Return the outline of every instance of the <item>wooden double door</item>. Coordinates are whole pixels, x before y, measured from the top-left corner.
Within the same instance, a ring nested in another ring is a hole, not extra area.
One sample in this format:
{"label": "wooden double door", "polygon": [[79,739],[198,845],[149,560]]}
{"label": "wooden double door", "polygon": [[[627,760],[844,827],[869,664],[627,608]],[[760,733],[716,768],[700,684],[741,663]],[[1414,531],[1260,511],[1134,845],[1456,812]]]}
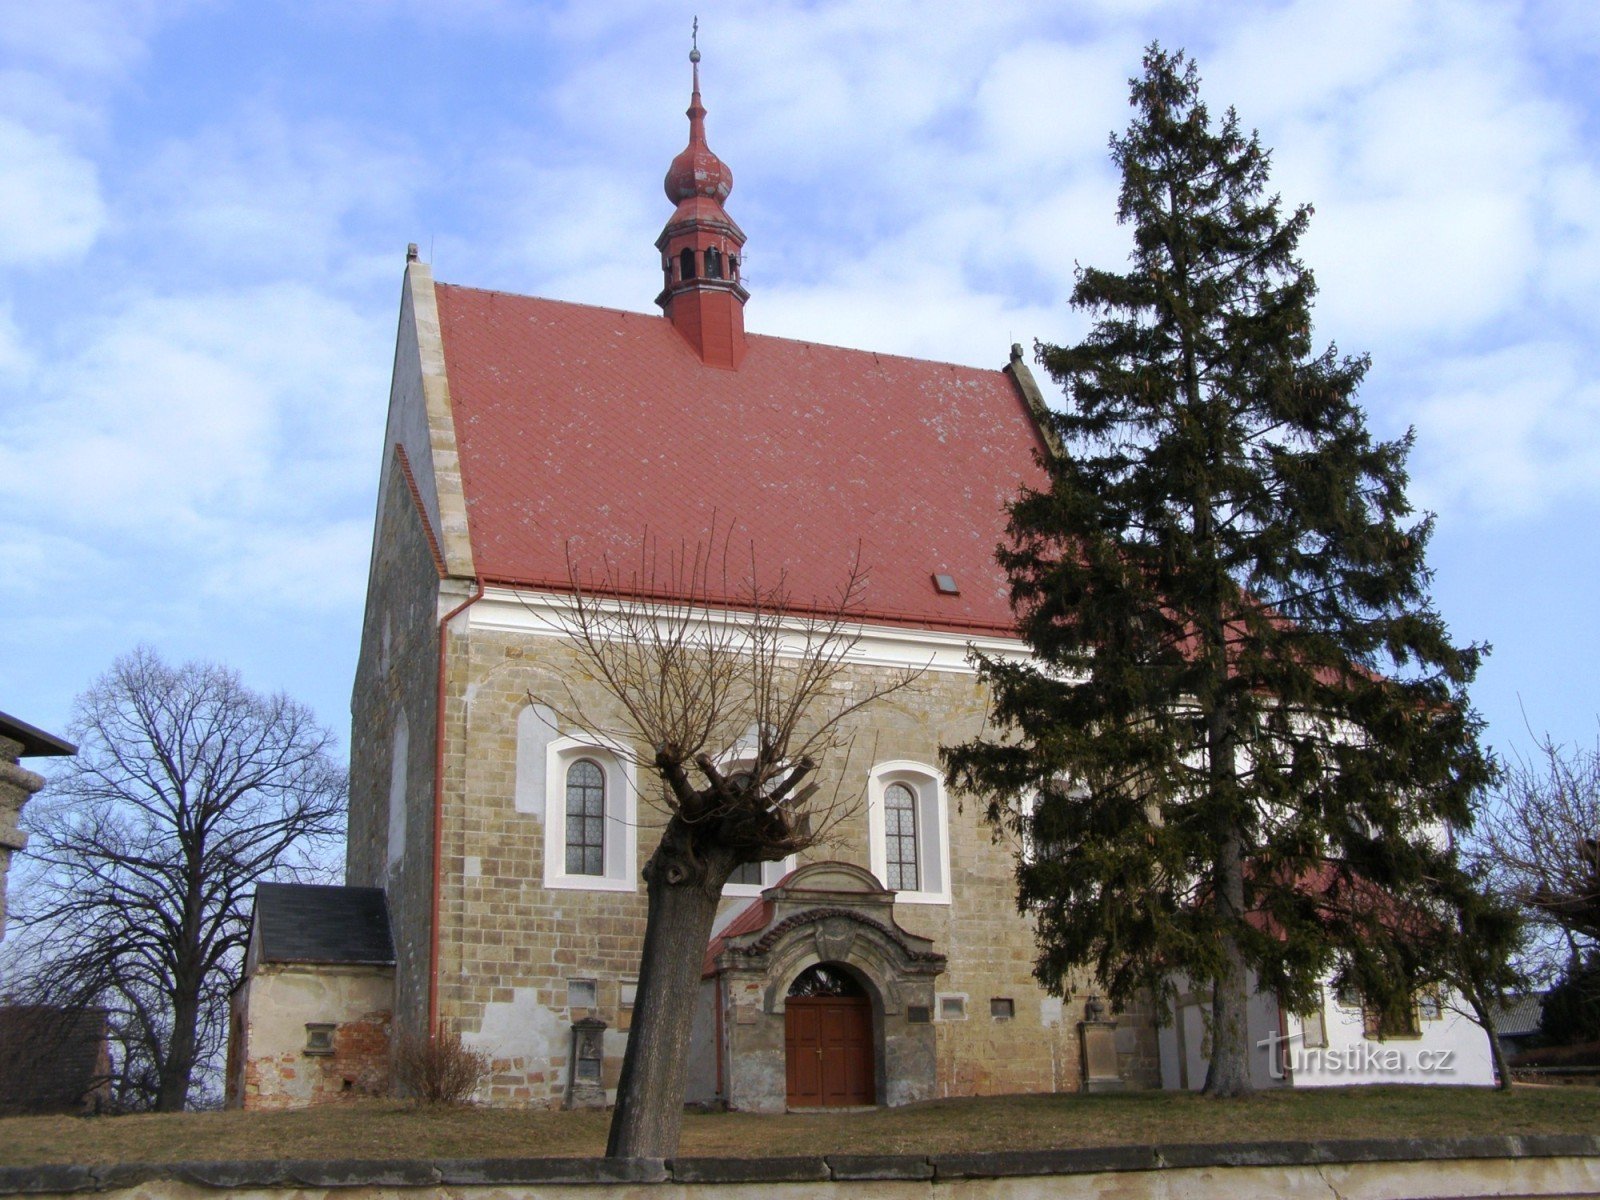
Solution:
{"label": "wooden double door", "polygon": [[875,1104],[875,1068],[871,1002],[865,995],[790,996],[786,1001],[787,1104],[791,1107],[846,1107]]}

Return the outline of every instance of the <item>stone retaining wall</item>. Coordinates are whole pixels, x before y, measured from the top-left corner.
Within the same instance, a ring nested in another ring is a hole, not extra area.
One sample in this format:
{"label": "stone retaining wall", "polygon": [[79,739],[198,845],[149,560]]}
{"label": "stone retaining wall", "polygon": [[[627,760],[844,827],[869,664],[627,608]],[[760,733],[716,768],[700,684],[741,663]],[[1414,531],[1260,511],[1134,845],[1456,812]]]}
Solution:
{"label": "stone retaining wall", "polygon": [[634,1160],[544,1159],[396,1161],[285,1161],[0,1168],[0,1195],[71,1196],[92,1191],[122,1200],[190,1200],[215,1194],[288,1200],[354,1200],[354,1194],[403,1200],[741,1200],[754,1197],[992,1200],[1105,1197],[1240,1200],[1311,1197],[1347,1200],[1418,1200],[1448,1197],[1600,1197],[1600,1137],[1584,1135],[1118,1147],[1085,1150],[933,1155],[837,1155],[787,1158]]}

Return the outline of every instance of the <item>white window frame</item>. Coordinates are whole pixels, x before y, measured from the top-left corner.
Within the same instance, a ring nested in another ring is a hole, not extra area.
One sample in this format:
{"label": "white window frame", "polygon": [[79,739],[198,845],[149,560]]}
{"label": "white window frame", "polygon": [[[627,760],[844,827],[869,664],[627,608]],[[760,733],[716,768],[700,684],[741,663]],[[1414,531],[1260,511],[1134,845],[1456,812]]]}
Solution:
{"label": "white window frame", "polygon": [[726,898],[750,898],[759,897],[764,890],[774,886],[796,866],[796,855],[790,855],[779,861],[767,861],[761,863],[761,882],[757,884],[729,882],[724,885],[721,895]]}
{"label": "white window frame", "polygon": [[[544,823],[544,886],[553,889],[632,892],[638,891],[637,844],[637,791],[635,766],[620,749],[599,738],[562,736],[551,740],[546,749]],[[566,777],[568,769],[579,759],[589,759],[601,768],[605,780],[604,875],[567,874],[566,869]]]}
{"label": "white window frame", "polygon": [[[898,783],[909,787],[917,799],[917,828],[920,886],[918,890],[902,890],[895,892],[897,901],[918,904],[951,904],[951,880],[948,826],[948,798],[941,774],[931,765],[911,760],[892,760],[875,765],[868,774],[867,807],[870,867],[880,882],[887,880],[887,847],[885,812],[886,792],[891,785]],[[928,886],[934,872],[936,886]]]}

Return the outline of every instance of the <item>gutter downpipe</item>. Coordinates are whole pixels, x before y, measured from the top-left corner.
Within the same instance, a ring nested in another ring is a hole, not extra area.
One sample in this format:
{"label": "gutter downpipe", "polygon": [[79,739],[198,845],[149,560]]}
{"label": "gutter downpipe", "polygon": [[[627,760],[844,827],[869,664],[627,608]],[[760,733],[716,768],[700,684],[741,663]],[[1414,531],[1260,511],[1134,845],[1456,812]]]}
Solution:
{"label": "gutter downpipe", "polygon": [[442,815],[444,787],[447,661],[448,628],[451,621],[484,596],[485,586],[481,578],[474,577],[475,591],[440,620],[436,714],[436,741],[432,833],[432,882],[428,1003],[428,1032],[430,1041],[437,1039],[439,1018],[438,1006],[441,934],[442,870]]}

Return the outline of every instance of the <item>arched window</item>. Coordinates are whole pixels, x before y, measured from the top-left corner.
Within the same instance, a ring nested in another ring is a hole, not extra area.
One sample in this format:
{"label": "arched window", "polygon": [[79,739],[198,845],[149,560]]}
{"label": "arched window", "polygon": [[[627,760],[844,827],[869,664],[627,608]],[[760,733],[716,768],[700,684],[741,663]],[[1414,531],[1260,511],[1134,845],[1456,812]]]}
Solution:
{"label": "arched window", "polygon": [[604,874],[605,775],[600,766],[592,760],[586,758],[574,761],[568,768],[566,782],[566,873],[570,875],[588,875],[599,876]]}
{"label": "arched window", "polygon": [[887,887],[894,890],[918,891],[920,878],[917,827],[917,799],[911,788],[903,783],[893,783],[886,789],[884,802]]}
{"label": "arched window", "polygon": [[684,281],[693,280],[696,276],[695,254],[692,248],[684,248],[680,254],[680,278]]}
{"label": "arched window", "polygon": [[819,963],[808,968],[795,978],[787,993],[787,998],[826,997],[865,997],[866,993],[859,982],[845,970],[838,967]]}
{"label": "arched window", "polygon": [[722,260],[720,251],[713,246],[705,251],[705,274],[708,279],[722,279]]}
{"label": "arched window", "polygon": [[873,765],[867,780],[868,852],[872,871],[885,886],[897,892],[897,903],[942,904],[951,903],[947,800],[941,778],[935,766],[910,760],[892,760]]}

